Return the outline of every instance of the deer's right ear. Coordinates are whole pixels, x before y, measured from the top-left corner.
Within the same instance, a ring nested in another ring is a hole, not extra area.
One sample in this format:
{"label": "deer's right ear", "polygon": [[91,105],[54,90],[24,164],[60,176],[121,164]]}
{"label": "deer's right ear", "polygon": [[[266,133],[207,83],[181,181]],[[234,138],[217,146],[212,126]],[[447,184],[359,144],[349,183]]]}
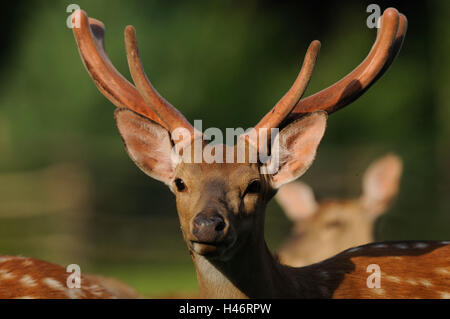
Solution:
{"label": "deer's right ear", "polygon": [[172,150],[172,145],[168,131],[160,125],[128,109],[117,109],[115,112],[115,118],[118,129],[125,145],[126,150],[130,157],[141,170],[148,175],[153,178],[163,182],[169,185],[174,177],[174,171],[176,163]]}

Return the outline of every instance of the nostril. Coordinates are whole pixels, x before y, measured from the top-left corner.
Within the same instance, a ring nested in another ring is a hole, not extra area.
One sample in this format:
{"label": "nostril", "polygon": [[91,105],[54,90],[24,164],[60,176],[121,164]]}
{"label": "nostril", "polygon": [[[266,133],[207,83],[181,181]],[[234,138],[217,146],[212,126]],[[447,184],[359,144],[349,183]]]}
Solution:
{"label": "nostril", "polygon": [[226,228],[226,224],[223,217],[217,213],[211,216],[205,213],[200,213],[193,219],[193,233],[199,241],[206,242],[214,242],[220,239],[224,234]]}
{"label": "nostril", "polygon": [[207,218],[205,214],[201,213],[197,215],[194,220],[194,225],[198,227],[199,227],[203,225],[207,222]]}
{"label": "nostril", "polygon": [[222,220],[220,221],[219,221],[215,228],[216,233],[217,232],[220,232],[224,230],[226,225],[224,221]]}

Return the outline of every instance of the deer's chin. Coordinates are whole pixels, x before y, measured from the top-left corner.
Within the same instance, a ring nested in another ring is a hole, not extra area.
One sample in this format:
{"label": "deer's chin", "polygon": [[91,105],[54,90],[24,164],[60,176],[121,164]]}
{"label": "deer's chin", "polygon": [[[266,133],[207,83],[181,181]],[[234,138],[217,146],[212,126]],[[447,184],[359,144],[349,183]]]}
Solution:
{"label": "deer's chin", "polygon": [[228,242],[225,241],[217,243],[208,243],[195,241],[191,241],[190,244],[191,248],[196,254],[209,258],[221,257],[222,256],[228,251],[229,251],[232,245]]}
{"label": "deer's chin", "polygon": [[210,243],[204,243],[192,241],[191,244],[192,250],[196,253],[203,256],[215,256],[220,254],[220,249],[219,245]]}

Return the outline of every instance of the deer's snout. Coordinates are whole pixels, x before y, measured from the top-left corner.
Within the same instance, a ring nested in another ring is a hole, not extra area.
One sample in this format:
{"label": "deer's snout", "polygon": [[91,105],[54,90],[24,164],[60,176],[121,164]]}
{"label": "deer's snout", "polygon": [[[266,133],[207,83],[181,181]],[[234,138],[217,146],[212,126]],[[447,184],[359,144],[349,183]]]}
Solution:
{"label": "deer's snout", "polygon": [[199,242],[206,243],[216,243],[223,239],[226,234],[226,223],[221,215],[217,213],[212,214],[208,214],[204,212],[200,212],[202,213],[197,214],[193,221],[193,234]]}

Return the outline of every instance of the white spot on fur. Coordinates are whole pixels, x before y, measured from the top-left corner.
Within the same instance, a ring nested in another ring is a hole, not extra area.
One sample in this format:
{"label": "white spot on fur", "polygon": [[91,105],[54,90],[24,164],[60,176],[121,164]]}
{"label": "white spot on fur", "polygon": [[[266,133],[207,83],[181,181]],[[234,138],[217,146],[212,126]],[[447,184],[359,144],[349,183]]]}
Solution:
{"label": "white spot on fur", "polygon": [[16,299],[37,299],[35,297],[29,296],[23,296],[19,297],[14,298]]}
{"label": "white spot on fur", "polygon": [[440,243],[445,245],[450,244],[450,241],[441,241]]}
{"label": "white spot on fur", "polygon": [[0,263],[8,261],[14,258],[12,257],[11,257],[7,256],[9,257],[0,257]]}
{"label": "white spot on fur", "polygon": [[445,299],[450,299],[450,293],[448,292],[441,292],[440,294],[440,298]]}
{"label": "white spot on fur", "polygon": [[10,280],[15,278],[15,275],[10,272],[10,271],[2,269],[0,269],[0,279],[6,280]]}
{"label": "white spot on fur", "polygon": [[82,290],[80,289],[75,289],[77,288],[69,289],[71,288],[67,289],[66,294],[70,299],[79,299],[84,298],[86,297]]}
{"label": "white spot on fur", "polygon": [[375,248],[386,248],[387,246],[387,244],[376,244],[371,247]]}
{"label": "white spot on fur", "polygon": [[87,288],[89,291],[93,291],[100,290],[100,288],[97,284],[93,284],[91,285]]}
{"label": "white spot on fur", "polygon": [[383,279],[385,279],[392,282],[399,283],[402,281],[399,277],[388,275],[384,276],[383,275]]}
{"label": "white spot on fur", "polygon": [[33,287],[37,285],[36,281],[29,275],[24,275],[19,281],[22,285],[30,287]]}
{"label": "white spot on fur", "polygon": [[440,268],[435,268],[435,270],[434,271],[439,274],[446,275],[450,275],[450,270],[443,267],[438,267]]}
{"label": "white spot on fur", "polygon": [[394,245],[396,248],[403,249],[407,249],[408,247],[409,246],[403,243],[399,243]]}
{"label": "white spot on fur", "polygon": [[58,281],[52,278],[48,277],[49,278],[45,278],[41,281],[45,284],[50,288],[57,290],[65,290],[65,287]]}
{"label": "white spot on fur", "polygon": [[30,259],[26,259],[26,260],[22,262],[22,265],[26,267],[28,266],[32,266],[33,265],[33,261]]}
{"label": "white spot on fur", "polygon": [[415,280],[411,279],[407,279],[405,282],[415,286],[415,285],[419,285],[418,284]]}
{"label": "white spot on fur", "polygon": [[426,279],[419,279],[419,281],[418,279],[419,283],[426,287],[429,287],[434,285],[428,280]]}
{"label": "white spot on fur", "polygon": [[99,296],[103,296],[103,292],[100,287],[101,286],[99,286],[95,284],[92,285],[88,287],[89,292],[96,296],[101,297]]}
{"label": "white spot on fur", "polygon": [[420,243],[416,243],[412,246],[415,248],[423,249],[424,248],[428,247],[428,244],[419,242]]}

